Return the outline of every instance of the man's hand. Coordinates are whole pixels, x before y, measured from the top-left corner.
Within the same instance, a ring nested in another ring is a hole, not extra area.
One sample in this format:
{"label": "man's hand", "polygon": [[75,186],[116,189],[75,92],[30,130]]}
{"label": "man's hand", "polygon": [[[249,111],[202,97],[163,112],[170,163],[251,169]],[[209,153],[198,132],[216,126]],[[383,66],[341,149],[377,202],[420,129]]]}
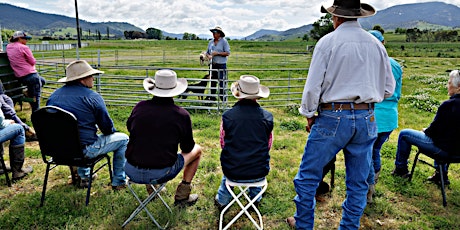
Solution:
{"label": "man's hand", "polygon": [[311,131],[311,128],[314,123],[317,116],[317,115],[312,116],[314,117],[308,118],[307,119],[306,131],[309,132]]}

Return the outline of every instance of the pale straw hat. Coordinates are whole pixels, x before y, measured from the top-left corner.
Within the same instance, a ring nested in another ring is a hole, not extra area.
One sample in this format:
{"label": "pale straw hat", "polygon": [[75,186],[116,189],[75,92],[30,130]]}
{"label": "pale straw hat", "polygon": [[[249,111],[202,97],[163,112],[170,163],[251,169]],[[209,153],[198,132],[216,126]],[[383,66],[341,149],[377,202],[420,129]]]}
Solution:
{"label": "pale straw hat", "polygon": [[68,64],[66,68],[66,77],[64,77],[58,80],[58,82],[64,83],[73,81],[87,77],[92,76],[90,75],[101,74],[105,72],[95,69],[94,69],[84,60],[77,60]]}
{"label": "pale straw hat", "polygon": [[232,82],[231,89],[232,93],[235,98],[242,99],[251,99],[266,98],[269,96],[270,92],[269,88],[260,84],[260,80],[256,77],[252,75],[242,75],[238,81],[233,83]]}
{"label": "pale straw hat", "polygon": [[187,88],[188,84],[186,78],[177,78],[177,75],[175,71],[167,69],[159,70],[155,73],[154,79],[150,78],[145,78],[143,82],[143,86],[146,91],[151,94],[155,96],[162,97],[173,97],[178,95],[184,92]]}

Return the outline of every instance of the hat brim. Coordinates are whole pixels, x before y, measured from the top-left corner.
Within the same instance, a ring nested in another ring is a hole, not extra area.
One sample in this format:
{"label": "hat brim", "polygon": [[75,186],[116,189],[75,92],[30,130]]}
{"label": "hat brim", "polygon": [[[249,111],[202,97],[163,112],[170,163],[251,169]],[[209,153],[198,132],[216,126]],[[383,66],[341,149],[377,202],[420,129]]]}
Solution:
{"label": "hat brim", "polygon": [[259,85],[259,89],[257,94],[246,94],[238,90],[237,83],[239,82],[233,82],[231,86],[231,91],[233,96],[238,99],[251,99],[266,98],[269,96],[270,92],[269,88],[265,86],[261,85]]}
{"label": "hat brim", "polygon": [[77,76],[67,77],[60,78],[60,79],[56,82],[63,83],[74,81],[80,79],[96,74],[102,74],[105,72],[96,69],[92,69],[84,73]]}
{"label": "hat brim", "polygon": [[217,32],[219,32],[221,35],[221,37],[225,37],[225,33],[222,31],[215,29],[210,29],[210,30],[212,33]]}
{"label": "hat brim", "polygon": [[143,82],[143,86],[146,91],[151,94],[158,97],[173,97],[182,94],[187,88],[188,84],[186,79],[184,78],[178,78],[176,83],[176,87],[171,89],[160,89],[154,86],[155,82],[152,78],[145,78]]}
{"label": "hat brim", "polygon": [[355,11],[348,9],[344,9],[333,6],[327,8],[323,6],[321,6],[321,13],[329,13],[335,16],[337,16],[345,18],[361,18],[368,17],[372,16],[376,14],[376,10],[370,5],[365,3],[361,3],[361,7],[359,11]]}

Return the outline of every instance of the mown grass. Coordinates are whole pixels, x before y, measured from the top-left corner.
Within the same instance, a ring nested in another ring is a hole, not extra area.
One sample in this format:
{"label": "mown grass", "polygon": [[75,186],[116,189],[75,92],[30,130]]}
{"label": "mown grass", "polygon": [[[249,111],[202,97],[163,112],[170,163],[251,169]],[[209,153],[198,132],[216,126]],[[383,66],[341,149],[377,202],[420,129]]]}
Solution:
{"label": "mown grass", "polygon": [[[459,165],[452,165],[449,173],[451,184],[447,192],[448,208],[443,208],[440,188],[424,181],[434,170],[422,164],[418,164],[412,182],[392,177],[390,173],[393,168],[398,134],[401,129],[408,128],[421,129],[429,125],[434,115],[433,108],[447,98],[445,84],[448,80],[446,70],[459,67],[460,58],[410,57],[403,55],[394,57],[404,63],[403,94],[400,104],[399,128],[391,135],[389,140],[382,148],[382,171],[373,205],[367,206],[361,221],[361,229],[460,229],[460,190]],[[26,144],[26,164],[34,166],[34,172],[23,180],[15,184],[11,188],[7,187],[4,176],[0,176],[0,229],[120,229],[123,222],[136,207],[137,202],[128,190],[113,192],[110,188],[107,172],[103,170],[93,185],[89,207],[84,204],[86,191],[67,184],[68,169],[64,167],[55,168],[50,174],[44,207],[39,207],[45,167],[42,162],[37,142]],[[260,207],[266,229],[288,229],[283,219],[294,214],[295,206],[292,200],[295,195],[294,187],[292,181],[297,171],[308,135],[304,130],[306,119],[298,114],[296,105],[287,105],[283,108],[269,108],[275,117],[274,141],[271,153],[271,170],[268,176],[269,186]],[[203,148],[203,158],[194,181],[193,191],[201,195],[197,205],[182,209],[174,207],[171,229],[217,229],[219,216],[213,200],[222,175],[219,159],[220,152],[219,137],[220,114],[196,111],[191,111],[195,139]],[[345,172],[342,153],[339,152],[336,165],[335,186],[324,202],[317,202],[316,221],[316,229],[337,229],[341,216],[341,204],[345,196]],[[109,107],[117,129],[127,133],[125,122],[133,107]],[[155,226],[142,211],[125,229],[151,229]],[[241,42],[241,49],[250,49],[262,51],[267,58],[271,58],[267,53],[277,53],[270,48],[270,43]],[[167,192],[163,195],[168,203],[172,205],[175,188],[180,181],[179,176],[167,184]],[[232,229],[253,229],[251,222],[244,217],[234,225]],[[130,47],[134,42],[130,42],[108,43],[107,46]],[[29,117],[30,111],[27,107],[18,114],[30,124]],[[304,43],[285,43],[284,51],[294,47],[304,47]],[[148,207],[161,218],[165,217],[164,211]],[[142,194],[146,194],[144,186],[136,186],[137,191]],[[283,46],[283,43],[274,43],[273,46]],[[412,164],[415,148],[410,159]],[[201,42],[194,49],[206,43]],[[230,215],[226,215],[227,222]]]}

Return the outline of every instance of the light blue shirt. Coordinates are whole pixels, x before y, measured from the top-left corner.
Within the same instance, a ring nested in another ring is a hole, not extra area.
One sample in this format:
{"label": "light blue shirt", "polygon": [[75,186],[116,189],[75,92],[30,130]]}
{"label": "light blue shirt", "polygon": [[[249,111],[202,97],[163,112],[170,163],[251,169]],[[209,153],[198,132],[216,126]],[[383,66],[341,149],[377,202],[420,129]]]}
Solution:
{"label": "light blue shirt", "polygon": [[401,96],[402,81],[402,77],[403,71],[399,63],[392,58],[390,58],[391,68],[392,66],[392,71],[396,84],[394,92],[392,96],[384,99],[382,102],[375,104],[375,114],[377,125],[378,131],[379,133],[384,132],[390,132],[398,127],[398,102]]}
{"label": "light blue shirt", "polygon": [[[216,45],[214,43],[214,39],[211,39],[208,44],[207,54],[212,55],[210,54],[214,51],[221,52],[227,52],[230,56],[230,47],[228,42],[224,37],[220,37]],[[217,55],[213,57],[212,62],[213,63],[222,64],[226,64],[227,62],[228,56],[219,56]]]}
{"label": "light blue shirt", "polygon": [[301,114],[309,118],[313,117],[319,105],[323,103],[340,102],[368,103],[381,102],[384,98],[393,95],[395,84],[388,55],[383,44],[366,31],[362,29],[360,24],[356,21],[348,21],[343,23],[332,32],[320,39],[315,47],[302,97],[302,101],[299,110]]}

